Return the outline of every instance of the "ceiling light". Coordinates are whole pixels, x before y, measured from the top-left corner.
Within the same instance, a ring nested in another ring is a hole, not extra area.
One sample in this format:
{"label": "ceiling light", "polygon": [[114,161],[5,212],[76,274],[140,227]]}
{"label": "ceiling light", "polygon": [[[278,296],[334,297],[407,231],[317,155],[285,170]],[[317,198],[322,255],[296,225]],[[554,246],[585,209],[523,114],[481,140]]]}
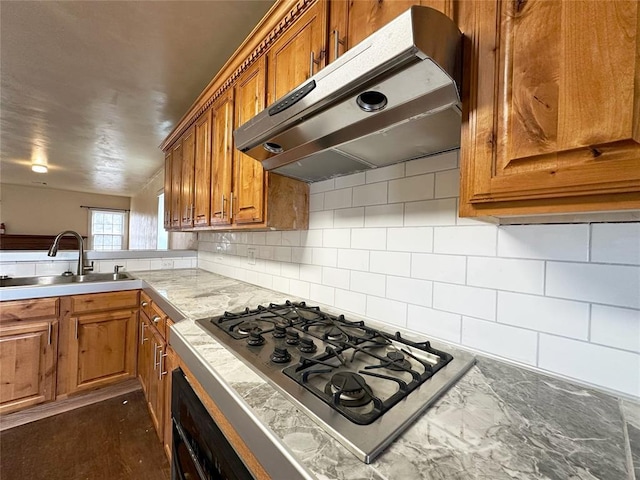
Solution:
{"label": "ceiling light", "polygon": [[33,172],[40,173],[47,173],[48,171],[48,167],[45,165],[33,163],[31,167],[31,169]]}

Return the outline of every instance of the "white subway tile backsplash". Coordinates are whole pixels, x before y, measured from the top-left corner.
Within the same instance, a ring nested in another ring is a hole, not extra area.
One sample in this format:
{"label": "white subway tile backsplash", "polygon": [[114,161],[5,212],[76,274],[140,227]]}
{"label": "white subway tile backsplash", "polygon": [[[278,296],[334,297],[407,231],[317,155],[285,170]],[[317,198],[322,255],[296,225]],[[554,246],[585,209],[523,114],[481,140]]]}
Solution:
{"label": "white subway tile backsplash", "polygon": [[[41,262],[36,264],[35,269],[35,275],[39,276],[54,275],[59,275],[66,271],[71,271],[76,274],[76,263],[71,264],[71,262],[61,261],[52,261],[50,262]],[[146,269],[137,269],[139,270],[149,270],[148,264]]]}
{"label": "white subway tile backsplash", "polygon": [[335,307],[339,309],[358,314],[365,315],[366,311],[366,295],[348,290],[335,289]]}
{"label": "white subway tile backsplash", "polygon": [[258,272],[256,284],[264,288],[271,289],[273,288],[273,276],[269,274]]}
{"label": "white subway tile backsplash", "polygon": [[455,225],[457,216],[456,207],[456,199],[441,199],[437,200],[433,200],[405,203],[405,211],[404,226],[428,226]]}
{"label": "white subway tile backsplash", "polygon": [[302,247],[322,247],[323,233],[321,230],[309,230],[301,232],[300,245]]}
{"label": "white subway tile backsplash", "polygon": [[593,224],[591,234],[591,262],[614,263],[640,265],[640,223],[612,223],[608,224]]}
{"label": "white subway tile backsplash", "polygon": [[127,259],[125,263],[127,271],[137,271],[135,270],[141,271],[150,270],[150,259]]}
{"label": "white subway tile backsplash", "polygon": [[603,306],[599,305],[593,305],[591,315],[591,342],[605,345],[621,349],[630,350],[640,353],[640,310],[627,309]]}
{"label": "white subway tile backsplash", "polygon": [[308,282],[292,279],[290,279],[290,294],[303,298],[309,298],[310,289],[310,285]]}
{"label": "white subway tile backsplash", "polygon": [[499,291],[498,296],[498,307],[497,322],[572,338],[587,340],[589,333],[589,304],[540,296],[522,294]]}
{"label": "white subway tile backsplash", "polygon": [[430,281],[413,279],[404,277],[387,276],[386,281],[386,297],[390,299],[404,302],[410,304],[425,306],[431,306],[432,302],[432,293],[433,283]]}
{"label": "white subway tile backsplash", "polygon": [[322,267],[322,284],[343,289],[348,289],[350,285],[350,271],[348,270],[330,267]]}
{"label": "white subway tile backsplash", "polygon": [[402,226],[403,222],[403,217],[404,205],[400,203],[401,204],[394,204],[365,207],[365,227],[393,227]]}
{"label": "white subway tile backsplash", "polygon": [[[192,268],[192,259],[190,258],[173,258],[171,264],[172,262],[172,268],[177,269],[183,269]],[[168,268],[167,263],[168,263],[168,259],[163,259],[163,264],[162,268]]]}
{"label": "white subway tile backsplash", "polygon": [[313,264],[313,248],[299,247],[292,247],[292,262],[302,264]]}
{"label": "white subway tile backsplash", "polygon": [[324,193],[318,193],[309,195],[309,211],[312,212],[320,211],[324,210]]}
{"label": "white subway tile backsplash", "polygon": [[412,254],[411,277],[416,278],[443,282],[464,284],[466,272],[466,259],[462,256],[427,254]]}
{"label": "white subway tile backsplash", "polygon": [[331,210],[350,207],[352,206],[352,188],[346,188],[339,190],[335,190],[324,193],[324,210]]}
{"label": "white subway tile backsplash", "polygon": [[268,245],[264,245],[266,246],[259,246],[257,249],[257,257],[262,258],[260,259],[273,260],[274,258],[274,249],[275,247]]}
{"label": "white subway tile backsplash", "polygon": [[587,261],[589,246],[589,226],[581,223],[576,225],[530,225],[502,226],[498,227],[498,254],[502,257],[510,257],[540,259]]}
{"label": "white subway tile backsplash", "polygon": [[640,308],[640,267],[630,266],[552,262],[547,262],[546,294],[551,296],[631,308]]}
{"label": "white subway tile backsplash", "polygon": [[440,171],[453,169],[458,166],[458,151],[454,150],[446,153],[425,157],[412,161],[406,162],[406,175],[409,176]]}
{"label": "white subway tile backsplash", "polygon": [[488,320],[495,320],[496,316],[496,291],[492,290],[458,285],[439,283],[433,284],[433,308],[446,311],[475,317]]}
{"label": "white subway tile backsplash", "polygon": [[301,242],[301,231],[283,231],[282,234],[282,245],[287,246],[300,246]]}
{"label": "white subway tile backsplash", "polygon": [[370,254],[369,250],[342,249],[338,249],[338,254],[337,267],[353,270],[368,271],[369,269],[369,258]]}
{"label": "white subway tile backsplash", "polygon": [[304,281],[321,284],[322,282],[322,267],[315,265],[299,265],[299,278]]}
{"label": "white subway tile backsplash", "polygon": [[[538,333],[493,322],[463,317],[462,328],[462,344],[466,346],[531,365],[536,365],[537,353]],[[560,362],[562,358],[557,358],[555,362]]]}
{"label": "white subway tile backsplash", "polygon": [[254,232],[252,233],[251,234],[251,239],[250,243],[254,245],[266,245],[266,232]]}
{"label": "white subway tile backsplash", "polygon": [[373,296],[367,296],[366,315],[371,318],[383,321],[388,324],[405,327],[407,323],[407,304],[404,303]]}
{"label": "white subway tile backsplash", "polygon": [[329,191],[335,189],[335,183],[334,179],[331,179],[323,181],[311,183],[309,186],[310,188],[310,194],[314,194]]}
{"label": "white subway tile backsplash", "polygon": [[323,211],[309,212],[309,230],[318,229],[333,228],[333,210],[329,211]]}
{"label": "white subway tile backsplash", "polygon": [[448,341],[460,343],[461,329],[461,315],[450,313],[412,305],[408,305],[408,315],[407,328],[421,333]]}
{"label": "white subway tile backsplash", "polygon": [[433,227],[405,227],[403,228],[391,228],[387,229],[387,250],[394,251],[419,252],[423,252],[428,253],[433,251]]}
{"label": "white subway tile backsplash", "polygon": [[278,231],[269,231],[271,232],[266,232],[266,244],[269,245],[277,246],[282,244],[282,232]]}
{"label": "white subway tile backsplash", "polygon": [[335,288],[322,285],[312,284],[310,286],[310,291],[309,295],[311,300],[322,303],[326,305],[333,306],[335,302]]}
{"label": "white subway tile backsplash", "polygon": [[364,207],[358,207],[354,208],[342,209],[334,211],[334,228],[356,228],[364,226]]}
{"label": "white subway tile backsplash", "polygon": [[273,287],[272,287],[274,290],[286,293],[290,292],[290,280],[287,278],[282,277],[275,275],[273,277]]}
{"label": "white subway tile backsplash", "polygon": [[36,263],[28,262],[17,262],[15,268],[14,276],[18,277],[29,276],[36,276]]}
{"label": "white subway tile backsplash", "polygon": [[424,174],[426,175],[413,176],[390,181],[389,184],[388,199],[389,203],[405,202],[432,199],[434,198],[434,182],[435,176],[432,174]]}
{"label": "white subway tile backsplash", "polygon": [[323,247],[344,248],[349,248],[351,243],[351,231],[348,229],[324,229],[323,232]]}
{"label": "white subway tile backsplash", "polygon": [[281,275],[283,277],[297,279],[299,278],[303,280],[308,280],[301,277],[301,272],[303,268],[312,267],[305,265],[300,265],[296,263],[285,263],[280,263],[280,272],[275,274]]}
{"label": "white subway tile backsplash", "polygon": [[381,297],[385,296],[386,277],[383,275],[372,273],[353,271],[351,273],[351,280],[350,289],[353,291]]}
{"label": "white subway tile backsplash", "polygon": [[357,173],[341,177],[335,178],[335,188],[337,189],[362,185],[366,183],[366,179],[365,172]]}
{"label": "white subway tile backsplash", "polygon": [[444,171],[435,173],[435,198],[446,198],[457,197],[459,196],[460,182],[460,174],[459,169]]}
{"label": "white subway tile backsplash", "polygon": [[469,226],[452,226],[450,227],[438,227],[434,228],[434,235],[433,252],[438,253],[489,256],[495,256],[496,252],[496,228],[492,226],[477,227]]}
{"label": "white subway tile backsplash", "polygon": [[[281,262],[277,261],[266,261],[265,264],[265,272],[272,275],[278,275],[278,276],[282,275],[282,266]],[[300,270],[299,269],[299,267],[296,263],[295,265],[296,269]],[[289,265],[294,265],[292,264],[286,264]],[[297,278],[297,275],[296,277],[293,278]]]}
{"label": "white subway tile backsplash", "polygon": [[535,260],[527,260],[479,257],[469,257],[467,265],[467,284],[469,285],[502,290],[536,294],[542,294],[544,290],[544,262]]}
{"label": "white subway tile backsplash", "polygon": [[353,200],[352,202],[354,207],[363,206],[385,204],[387,203],[387,182],[383,183],[379,183],[360,186],[353,188]]}
{"label": "white subway tile backsplash", "polygon": [[382,228],[367,228],[363,229],[351,229],[351,248],[357,249],[380,250],[386,250],[386,229]]}
{"label": "white subway tile backsplash", "polygon": [[539,359],[538,367],[557,373],[636,396],[640,398],[640,355],[611,348],[546,334],[540,334]]}
{"label": "white subway tile backsplash", "polygon": [[397,164],[387,166],[373,169],[372,169],[365,172],[366,176],[366,183],[369,184],[398,178],[402,178],[405,174],[405,166],[402,162]]}
{"label": "white subway tile backsplash", "polygon": [[372,251],[370,254],[370,271],[372,272],[400,276],[409,276],[411,267],[411,253]]}
{"label": "white subway tile backsplash", "polygon": [[313,263],[317,265],[326,266],[337,267],[337,249],[333,248],[313,248]]}

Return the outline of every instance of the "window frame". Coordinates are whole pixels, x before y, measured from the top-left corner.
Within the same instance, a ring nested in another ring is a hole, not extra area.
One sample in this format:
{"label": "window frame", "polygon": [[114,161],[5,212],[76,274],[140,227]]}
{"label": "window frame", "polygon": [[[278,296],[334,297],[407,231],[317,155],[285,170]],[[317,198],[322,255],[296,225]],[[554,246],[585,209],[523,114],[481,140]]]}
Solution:
{"label": "window frame", "polygon": [[[99,208],[89,208],[88,229],[89,250],[105,252],[128,250],[129,215],[129,211],[117,209]],[[106,233],[96,233],[94,230],[94,216],[97,214],[117,214],[122,216],[122,231],[120,234]],[[101,248],[97,249],[95,243],[95,235],[105,235],[120,236],[122,239],[121,247],[118,249],[109,249]]]}

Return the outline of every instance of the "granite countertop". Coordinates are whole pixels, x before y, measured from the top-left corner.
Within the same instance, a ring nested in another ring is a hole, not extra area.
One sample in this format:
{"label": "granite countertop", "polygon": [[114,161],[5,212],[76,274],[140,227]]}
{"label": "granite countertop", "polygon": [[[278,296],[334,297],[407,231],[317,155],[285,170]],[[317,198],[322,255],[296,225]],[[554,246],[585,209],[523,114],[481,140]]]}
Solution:
{"label": "granite countertop", "polygon": [[230,388],[241,407],[253,415],[278,447],[290,455],[307,478],[330,479],[559,479],[640,479],[640,405],[599,391],[502,362],[479,356],[477,364],[370,465],[364,464],[320,428],[275,389],[195,324],[192,320],[269,302],[295,298],[201,270],[135,272],[138,276],[187,317],[172,327],[170,343],[185,342],[203,364]]}

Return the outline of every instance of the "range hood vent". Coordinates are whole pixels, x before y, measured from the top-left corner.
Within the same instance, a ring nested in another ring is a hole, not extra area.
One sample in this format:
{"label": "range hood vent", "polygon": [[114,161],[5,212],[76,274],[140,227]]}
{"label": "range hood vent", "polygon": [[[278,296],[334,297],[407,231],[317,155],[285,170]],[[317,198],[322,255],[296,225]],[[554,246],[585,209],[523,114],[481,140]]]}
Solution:
{"label": "range hood vent", "polygon": [[392,164],[457,148],[460,144],[461,114],[459,88],[460,83],[461,33],[447,16],[429,7],[414,6],[354,47],[328,66],[234,131],[236,147],[261,162],[266,170],[309,182],[313,182]]}

